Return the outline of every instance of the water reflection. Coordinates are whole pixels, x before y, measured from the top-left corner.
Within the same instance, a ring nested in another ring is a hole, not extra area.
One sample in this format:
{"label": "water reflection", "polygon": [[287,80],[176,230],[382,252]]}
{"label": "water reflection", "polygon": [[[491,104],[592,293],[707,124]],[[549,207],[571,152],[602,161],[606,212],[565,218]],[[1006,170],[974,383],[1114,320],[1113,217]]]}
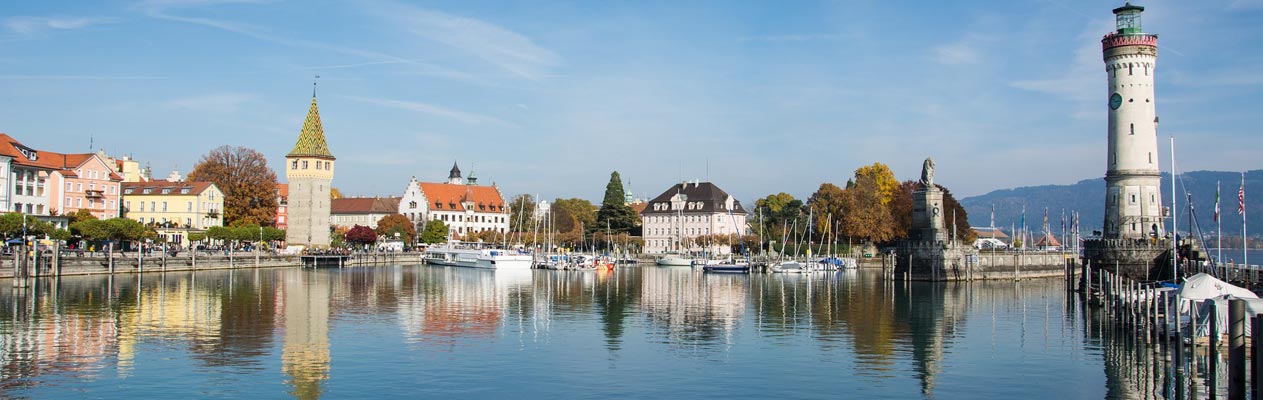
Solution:
{"label": "water reflection", "polygon": [[[710,374],[715,363],[765,379],[804,379],[818,395],[863,389],[889,397],[1045,397],[1059,393],[1068,397],[1147,398],[1206,398],[1207,388],[1221,388],[1204,357],[1193,375],[1183,378],[1148,345],[1112,326],[1108,319],[1064,293],[1059,281],[983,282],[952,284],[888,282],[875,273],[859,272],[759,275],[713,275],[687,268],[632,267],[612,272],[568,271],[494,271],[454,268],[402,266],[325,270],[273,269],[46,279],[25,290],[0,286],[0,396],[40,396],[71,388],[92,397],[110,397],[118,388],[162,374],[164,379],[188,383],[187,395],[256,394],[313,399],[333,393],[376,393],[389,387],[336,377],[377,376],[388,362],[395,368],[423,368],[415,357],[442,353],[440,360],[490,360],[507,381],[546,382],[558,375],[532,376],[530,371],[590,371],[589,351],[595,350],[615,376],[635,380],[659,370],[667,376]],[[489,366],[475,362],[427,371],[481,376]],[[1037,376],[1044,377],[1011,385],[994,385],[994,376]],[[706,386],[673,388],[707,393],[725,389]],[[435,385],[433,396],[460,394]],[[1063,382],[1101,382],[1065,389]],[[368,337],[345,334],[372,327]],[[176,396],[155,388],[149,395]],[[692,385],[714,385],[701,378]]]}

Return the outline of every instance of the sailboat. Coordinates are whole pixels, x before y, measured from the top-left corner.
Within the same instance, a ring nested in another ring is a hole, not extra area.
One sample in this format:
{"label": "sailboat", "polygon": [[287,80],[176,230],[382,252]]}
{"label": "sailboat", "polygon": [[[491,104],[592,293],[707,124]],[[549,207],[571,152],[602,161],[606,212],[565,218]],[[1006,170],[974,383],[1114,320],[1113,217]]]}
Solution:
{"label": "sailboat", "polygon": [[[747,259],[745,263],[739,263],[731,258],[727,262],[703,266],[703,272],[722,273],[749,273],[750,269],[749,259]],[[738,239],[741,244],[742,253],[748,255],[744,245],[744,241],[741,236],[741,228],[737,228]],[[732,216],[731,210],[729,210],[730,218],[732,218],[735,226],[736,222],[735,217]]]}

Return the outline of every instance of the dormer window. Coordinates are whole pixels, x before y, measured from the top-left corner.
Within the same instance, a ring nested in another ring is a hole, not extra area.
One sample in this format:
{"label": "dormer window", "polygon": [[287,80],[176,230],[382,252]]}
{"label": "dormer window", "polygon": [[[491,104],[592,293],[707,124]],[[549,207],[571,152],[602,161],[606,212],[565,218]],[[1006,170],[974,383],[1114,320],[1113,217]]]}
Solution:
{"label": "dormer window", "polygon": [[152,189],[148,188],[144,188],[142,192],[144,194],[150,194],[152,193]]}
{"label": "dormer window", "polygon": [[438,201],[436,201],[435,204],[435,208],[438,209],[442,209],[442,203]]}
{"label": "dormer window", "polygon": [[165,195],[166,194],[170,194],[171,190],[172,189],[167,188],[163,188],[165,189],[162,189],[161,193]]}
{"label": "dormer window", "polygon": [[188,188],[182,188],[180,191],[181,194],[188,194],[190,193],[190,189]]}

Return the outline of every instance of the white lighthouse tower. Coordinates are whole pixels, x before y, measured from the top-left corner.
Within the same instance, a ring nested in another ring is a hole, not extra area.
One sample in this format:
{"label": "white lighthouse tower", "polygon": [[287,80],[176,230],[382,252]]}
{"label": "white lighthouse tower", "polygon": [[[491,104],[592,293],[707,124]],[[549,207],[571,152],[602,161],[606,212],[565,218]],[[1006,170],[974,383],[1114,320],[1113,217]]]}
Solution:
{"label": "white lighthouse tower", "polygon": [[1108,82],[1106,97],[1108,120],[1107,161],[1105,210],[1102,235],[1084,239],[1084,256],[1094,268],[1117,270],[1129,278],[1146,280],[1170,277],[1170,242],[1165,233],[1157,147],[1157,132],[1158,119],[1155,112],[1154,82],[1157,53],[1157,35],[1142,32],[1141,15],[1145,8],[1128,3],[1112,11],[1116,17],[1117,30],[1104,36],[1101,41]]}
{"label": "white lighthouse tower", "polygon": [[1116,17],[1117,31],[1106,35],[1102,40],[1102,51],[1108,77],[1108,146],[1106,184],[1107,188],[1103,235],[1107,239],[1139,239],[1164,237],[1164,231],[1156,134],[1158,119],[1155,113],[1154,80],[1157,51],[1157,35],[1142,32],[1141,14],[1145,8],[1128,4],[1113,10]]}

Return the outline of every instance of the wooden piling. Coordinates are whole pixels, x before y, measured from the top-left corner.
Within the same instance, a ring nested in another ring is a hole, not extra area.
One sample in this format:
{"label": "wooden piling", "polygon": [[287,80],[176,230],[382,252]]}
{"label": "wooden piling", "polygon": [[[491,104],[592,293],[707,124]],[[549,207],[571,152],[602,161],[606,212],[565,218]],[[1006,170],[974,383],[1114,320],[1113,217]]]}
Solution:
{"label": "wooden piling", "polygon": [[1246,364],[1246,350],[1244,341],[1245,337],[1244,329],[1245,325],[1245,301],[1240,299],[1229,300],[1229,363],[1228,396],[1229,400],[1245,400],[1246,396],[1245,374]]}
{"label": "wooden piling", "polygon": [[1252,328],[1251,335],[1252,340],[1250,356],[1251,360],[1250,379],[1252,390],[1252,399],[1259,399],[1261,394],[1263,394],[1263,357],[1259,357],[1263,352],[1263,314],[1256,314],[1251,317]]}

